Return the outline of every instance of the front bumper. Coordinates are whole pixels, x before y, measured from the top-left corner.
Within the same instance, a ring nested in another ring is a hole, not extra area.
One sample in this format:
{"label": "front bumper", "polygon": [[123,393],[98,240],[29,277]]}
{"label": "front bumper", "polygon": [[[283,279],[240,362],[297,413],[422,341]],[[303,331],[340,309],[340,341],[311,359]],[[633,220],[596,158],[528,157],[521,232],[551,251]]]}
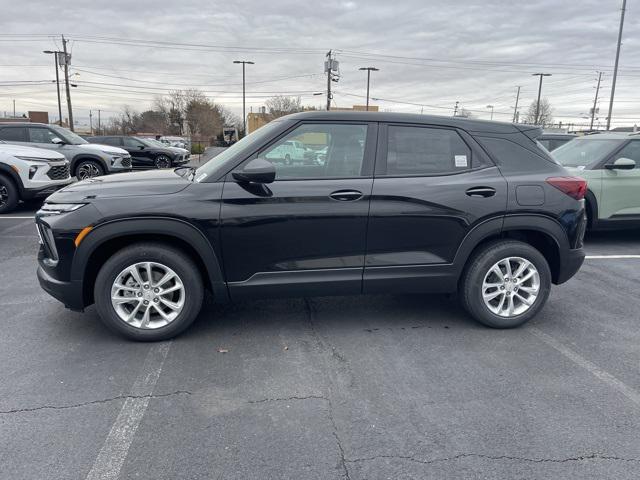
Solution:
{"label": "front bumper", "polygon": [[567,281],[577,273],[583,264],[585,257],[585,253],[583,248],[569,249],[561,259],[560,266],[555,284],[561,284]]}
{"label": "front bumper", "polygon": [[65,182],[46,185],[41,187],[29,188],[24,188],[22,192],[22,198],[26,200],[38,198],[46,197],[54,193],[58,190],[68,185],[74,181],[71,177],[69,180]]}
{"label": "front bumper", "polygon": [[37,276],[40,286],[50,295],[64,304],[67,308],[78,311],[82,311],[84,307],[82,299],[82,287],[74,282],[67,282],[58,280],[49,275],[42,266],[38,266]]}

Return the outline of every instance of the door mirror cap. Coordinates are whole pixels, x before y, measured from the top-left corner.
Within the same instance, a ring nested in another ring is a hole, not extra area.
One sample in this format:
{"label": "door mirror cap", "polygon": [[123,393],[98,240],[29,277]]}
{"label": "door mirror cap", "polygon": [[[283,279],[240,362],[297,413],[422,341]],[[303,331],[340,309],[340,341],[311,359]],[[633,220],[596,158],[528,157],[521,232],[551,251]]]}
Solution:
{"label": "door mirror cap", "polygon": [[606,168],[612,170],[632,170],[636,168],[636,162],[632,159],[622,157],[615,160],[614,163],[605,165]]}
{"label": "door mirror cap", "polygon": [[57,137],[53,137],[51,140],[51,143],[59,145],[63,145],[65,143],[61,138]]}
{"label": "door mirror cap", "polygon": [[275,179],[276,173],[275,166],[269,161],[262,159],[254,159],[247,164],[241,171],[237,171],[232,173],[233,178],[240,183],[254,183],[265,184],[272,183]]}
{"label": "door mirror cap", "polygon": [[144,150],[145,148],[145,146],[143,145],[139,145],[139,147],[137,147],[141,150]]}

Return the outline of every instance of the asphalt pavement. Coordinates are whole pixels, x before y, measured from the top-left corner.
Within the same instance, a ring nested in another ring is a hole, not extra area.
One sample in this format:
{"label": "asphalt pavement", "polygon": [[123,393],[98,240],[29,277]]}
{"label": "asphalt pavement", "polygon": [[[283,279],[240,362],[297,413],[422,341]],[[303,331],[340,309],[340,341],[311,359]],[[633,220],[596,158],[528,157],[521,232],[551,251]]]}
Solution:
{"label": "asphalt pavement", "polygon": [[580,273],[565,285],[554,287],[547,306],[537,318],[520,329],[504,331],[487,329],[470,320],[453,297],[424,295],[400,295],[246,301],[240,304],[208,305],[192,328],[176,340],[155,344],[132,343],[118,338],[102,327],[92,306],[83,314],[68,311],[40,289],[35,278],[37,239],[31,216],[38,204],[29,204],[10,216],[0,217],[0,415],[0,479],[393,479],[499,478],[504,479],[636,479],[640,477],[640,300],[640,231],[595,233],[586,240],[589,257]]}

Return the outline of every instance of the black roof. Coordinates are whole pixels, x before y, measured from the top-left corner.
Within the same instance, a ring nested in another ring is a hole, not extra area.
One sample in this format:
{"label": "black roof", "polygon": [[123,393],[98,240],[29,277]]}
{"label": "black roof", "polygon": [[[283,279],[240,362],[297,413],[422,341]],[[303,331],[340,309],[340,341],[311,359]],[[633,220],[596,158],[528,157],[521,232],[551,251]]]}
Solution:
{"label": "black roof", "polygon": [[541,128],[536,126],[465,118],[459,117],[413,114],[385,112],[349,111],[306,111],[285,116],[280,118],[295,120],[317,120],[328,121],[333,120],[372,121],[398,123],[407,123],[456,127],[468,131],[478,133],[497,133],[504,134],[522,132],[535,138],[541,133]]}

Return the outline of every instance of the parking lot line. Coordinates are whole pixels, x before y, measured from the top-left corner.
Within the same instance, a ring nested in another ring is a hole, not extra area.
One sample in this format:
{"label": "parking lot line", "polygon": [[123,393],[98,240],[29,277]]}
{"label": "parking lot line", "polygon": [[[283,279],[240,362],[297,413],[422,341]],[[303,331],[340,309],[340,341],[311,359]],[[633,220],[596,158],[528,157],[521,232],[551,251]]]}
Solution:
{"label": "parking lot line", "polygon": [[584,258],[588,260],[597,259],[640,259],[640,255],[631,254],[629,255],[588,255]]}
{"label": "parking lot line", "polygon": [[172,342],[166,342],[152,346],[146,357],[141,371],[134,383],[130,393],[112,427],[86,479],[91,480],[117,479],[137,429],[143,417],[171,346]]}
{"label": "parking lot line", "polygon": [[537,328],[532,327],[528,330],[545,343],[559,352],[574,363],[588,371],[600,380],[617,390],[638,406],[640,406],[640,393],[623,382],[614,376],[580,355],[553,337],[543,332]]}

